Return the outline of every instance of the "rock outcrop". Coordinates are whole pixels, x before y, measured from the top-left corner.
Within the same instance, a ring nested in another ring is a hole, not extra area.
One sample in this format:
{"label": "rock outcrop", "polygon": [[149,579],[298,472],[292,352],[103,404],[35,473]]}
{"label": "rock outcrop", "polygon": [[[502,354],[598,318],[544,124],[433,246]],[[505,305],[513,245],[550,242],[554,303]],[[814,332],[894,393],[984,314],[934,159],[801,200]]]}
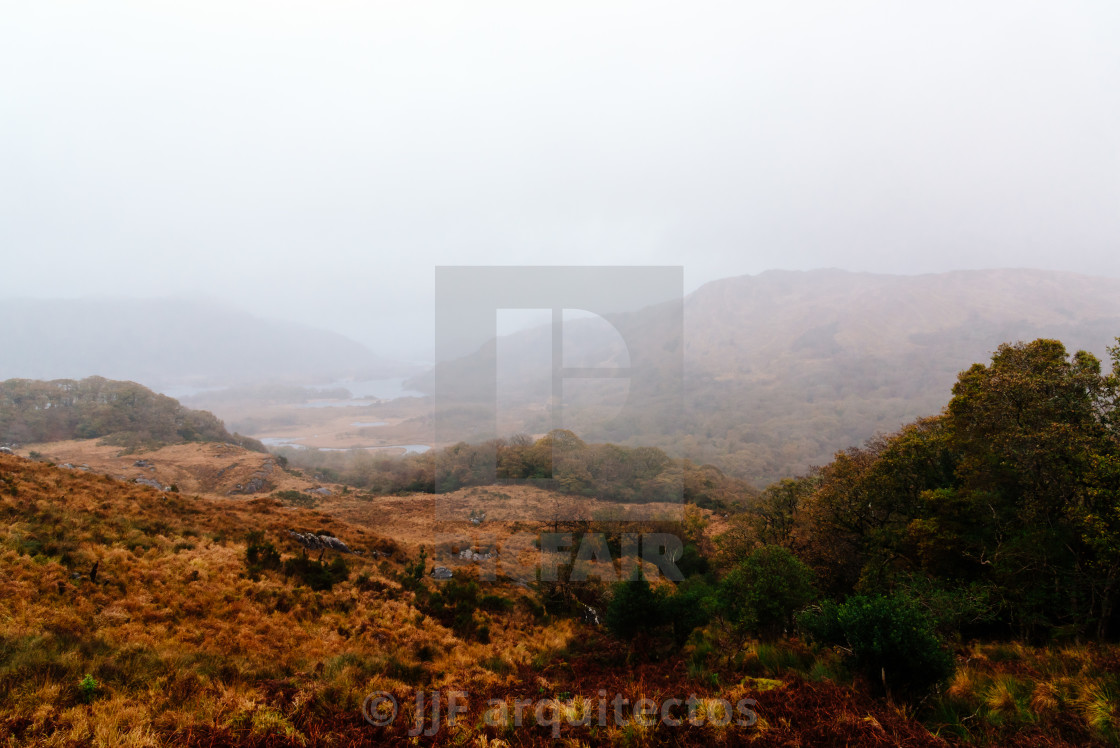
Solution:
{"label": "rock outcrop", "polygon": [[326,535],[316,535],[312,533],[300,533],[295,531],[289,530],[289,535],[298,543],[309,550],[324,550],[329,549],[349,554],[358,555],[357,552],[352,550],[341,540],[335,537]]}

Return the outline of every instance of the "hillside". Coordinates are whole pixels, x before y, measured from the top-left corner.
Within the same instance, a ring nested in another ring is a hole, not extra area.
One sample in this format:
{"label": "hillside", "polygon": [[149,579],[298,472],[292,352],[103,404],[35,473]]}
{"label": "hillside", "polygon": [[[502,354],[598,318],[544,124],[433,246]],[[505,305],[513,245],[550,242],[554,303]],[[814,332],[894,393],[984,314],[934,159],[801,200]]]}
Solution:
{"label": "hillside", "polygon": [[80,381],[60,380],[46,382],[17,379],[0,382],[0,443],[21,444],[76,439],[101,438],[104,443],[123,447],[156,446],[189,442],[218,442],[242,446],[264,452],[263,446],[255,440],[229,433],[219,419],[209,412],[187,409],[171,398],[156,393],[134,382],[111,381],[100,377],[91,377]]}
{"label": "hillside", "polygon": [[[1120,745],[1116,580],[1120,578],[1119,379],[1052,339],[1000,347],[992,359],[958,374],[949,409],[862,448],[850,448],[803,480],[782,482],[743,502],[710,501],[671,512],[642,489],[628,505],[600,490],[582,498],[523,484],[474,482],[480,455],[461,444],[444,451],[462,487],[436,496],[403,490],[390,495],[329,483],[269,457],[224,444],[184,444],[146,452],[140,461],[89,441],[39,444],[35,460],[0,453],[0,740],[28,746],[279,746],[387,744],[513,746],[555,745],[558,738],[590,745],[688,745],[1105,746]],[[567,467],[598,482],[617,477],[635,487],[659,474],[617,474],[627,464],[663,471],[670,465],[654,451],[588,444],[559,454],[578,460]],[[494,444],[501,465],[534,473],[570,434],[555,432],[541,440]],[[462,701],[461,719],[425,726],[411,706],[436,695]],[[165,488],[147,476],[177,477],[201,493]],[[256,498],[229,483],[265,474]],[[88,461],[76,469],[43,462],[64,457]],[[408,470],[422,466],[423,455],[394,461]],[[660,574],[660,558],[672,560],[677,574]],[[509,716],[520,702],[534,708],[520,719]],[[693,482],[718,478],[701,468]],[[733,482],[706,488],[734,492]]]}
{"label": "hillside", "polygon": [[941,411],[957,372],[987,359],[1002,342],[1044,338],[1061,339],[1071,350],[1086,349],[1101,357],[1120,334],[1120,280],[1029,270],[991,270],[916,276],[893,276],[827,271],[804,273],[775,272],[711,283],[686,299],[686,363],[688,379],[685,432],[696,435],[695,443],[679,448],[764,483],[828,461],[834,452],[915,419]]}
{"label": "hillside", "polygon": [[[642,632],[631,642],[554,605],[549,585],[533,581],[542,524],[504,520],[534,506],[539,514],[556,497],[529,487],[468,488],[445,496],[377,496],[338,489],[310,504],[291,505],[286,494],[254,498],[166,491],[0,453],[0,742],[29,746],[358,746],[383,744],[513,746],[575,745],[712,746],[746,744],[849,746],[1043,745],[1056,747],[1115,745],[1116,720],[1106,700],[1115,683],[1116,647],[1034,648],[1019,644],[971,644],[960,647],[951,688],[931,709],[886,702],[850,674],[836,650],[811,648],[796,639],[731,641],[722,622],[698,630],[684,648]],[[144,455],[163,477],[207,463],[215,470],[261,456],[215,445],[180,445]],[[461,693],[465,710],[457,722],[417,736],[413,708],[419,693]],[[433,520],[435,501],[491,510],[483,528]],[[86,456],[96,468],[122,469],[88,442],[44,445],[50,455]],[[325,551],[308,554],[290,532],[338,537],[357,555]],[[497,581],[475,581],[489,564],[462,560],[463,536],[469,549],[500,554]],[[674,707],[667,723],[643,718],[633,707],[643,698]],[[723,704],[748,704],[754,719],[723,723]],[[698,517],[706,536],[729,531],[728,521]],[[454,568],[455,580],[436,583],[428,572],[434,563]],[[394,700],[399,712],[371,710],[373,697]],[[662,599],[686,598],[697,585],[687,583]],[[288,475],[288,491],[307,489],[307,482]],[[531,705],[519,721],[511,717],[521,700]],[[583,525],[589,533],[611,532],[609,524]],[[578,594],[604,594],[588,582]],[[592,513],[608,507],[590,500]]]}
{"label": "hillside", "polygon": [[[1029,270],[964,271],[918,276],[897,276],[824,270],[808,272],[774,271],[708,283],[685,298],[684,414],[663,431],[649,430],[659,419],[574,429],[585,439],[659,446],[674,455],[717,466],[761,486],[828,461],[835,452],[943,408],[956,372],[987,359],[1001,342],[1049,337],[1063,340],[1071,349],[1086,348],[1101,357],[1120,333],[1120,280]],[[550,352],[547,330],[528,330],[502,340],[501,391],[508,431],[540,432],[545,422],[540,406],[549,391],[547,381],[531,375]],[[626,357],[614,340],[589,323],[572,323],[573,349],[584,366],[609,366]],[[656,330],[656,309],[611,320],[621,331]],[[446,365],[448,377],[469,377],[477,364],[470,359]],[[411,387],[432,387],[431,375],[411,381]],[[654,398],[646,412],[662,407]]]}
{"label": "hillside", "polygon": [[[404,741],[413,723],[410,707],[417,690],[465,691],[469,707],[456,726],[415,741],[418,745],[461,744],[526,746],[554,744],[549,723],[515,728],[485,715],[488,700],[527,697],[551,709],[595,698],[600,689],[634,699],[679,696],[754,698],[765,720],[757,727],[646,728],[628,712],[602,729],[563,725],[564,734],[601,744],[625,744],[639,734],[647,745],[732,744],[757,731],[781,742],[866,743],[885,729],[908,746],[941,746],[926,730],[869,698],[832,685],[754,680],[718,691],[710,683],[682,682],[679,670],[668,663],[646,662],[627,666],[625,648],[578,620],[549,618],[525,588],[508,582],[487,585],[486,606],[473,615],[485,628],[466,633],[439,617],[431,581],[415,581],[406,566],[414,553],[381,534],[320,512],[288,507],[269,499],[233,501],[169,493],[0,454],[0,610],[0,740],[26,746],[247,746],[368,745]],[[288,535],[288,529],[332,534],[363,554],[338,556],[322,566],[333,580],[316,590],[315,564]],[[386,727],[370,726],[362,716],[367,696],[379,692],[398,700],[402,715]],[[795,718],[815,712],[812,722]]]}
{"label": "hillside", "polygon": [[14,377],[35,379],[80,378],[93,375],[140,382],[158,389],[169,385],[203,387],[266,381],[304,381],[352,376],[371,378],[394,376],[401,366],[378,356],[364,346],[337,333],[258,317],[222,303],[166,299],[6,299],[0,301],[0,351],[0,379]]}
{"label": "hillside", "polygon": [[285,472],[272,455],[221,442],[187,443],[159,447],[152,449],[126,450],[94,440],[68,440],[27,446],[15,452],[71,469],[111,476],[117,479],[157,487],[174,487],[177,492],[232,497],[261,495],[276,491],[305,491],[320,487],[320,482]]}

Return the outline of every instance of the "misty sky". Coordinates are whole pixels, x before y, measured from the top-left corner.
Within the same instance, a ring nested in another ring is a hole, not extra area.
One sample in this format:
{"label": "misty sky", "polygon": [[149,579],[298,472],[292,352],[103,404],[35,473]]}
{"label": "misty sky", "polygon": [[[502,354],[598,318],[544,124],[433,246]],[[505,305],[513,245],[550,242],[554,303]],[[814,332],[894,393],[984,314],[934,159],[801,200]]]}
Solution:
{"label": "misty sky", "polygon": [[433,267],[438,264],[682,264],[689,290],[710,279],[777,268],[831,267],[906,273],[993,266],[1042,267],[1120,277],[1120,4],[1109,2],[525,2],[221,2],[11,1],[0,3],[0,297],[204,295],[233,301],[264,316],[299,319],[346,333],[390,355],[413,356],[431,347]]}

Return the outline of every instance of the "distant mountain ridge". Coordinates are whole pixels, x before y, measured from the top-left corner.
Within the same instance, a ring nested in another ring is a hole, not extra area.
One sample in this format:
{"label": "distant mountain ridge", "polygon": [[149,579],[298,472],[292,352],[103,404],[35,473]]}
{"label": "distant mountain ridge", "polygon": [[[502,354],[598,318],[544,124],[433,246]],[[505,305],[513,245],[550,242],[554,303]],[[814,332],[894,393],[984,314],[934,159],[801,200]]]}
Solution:
{"label": "distant mountain ridge", "polygon": [[156,388],[166,385],[225,386],[266,381],[305,381],[350,375],[368,379],[397,375],[400,365],[380,357],[361,344],[336,333],[258,317],[237,308],[217,303],[168,299],[67,300],[0,299],[0,379],[18,377],[44,380],[98,375],[113,379],[137,381]]}

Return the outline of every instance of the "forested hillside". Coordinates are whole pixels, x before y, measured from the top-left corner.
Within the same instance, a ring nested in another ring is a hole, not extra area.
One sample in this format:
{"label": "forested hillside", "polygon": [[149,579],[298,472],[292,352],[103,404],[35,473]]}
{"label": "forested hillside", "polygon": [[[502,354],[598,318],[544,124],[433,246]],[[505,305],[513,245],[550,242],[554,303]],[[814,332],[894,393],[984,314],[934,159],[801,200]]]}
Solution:
{"label": "forested hillside", "polygon": [[76,439],[104,438],[105,442],[127,447],[156,446],[186,442],[214,441],[234,444],[258,451],[265,451],[258,441],[228,432],[219,419],[209,412],[187,409],[173,399],[156,393],[138,384],[91,377],[81,380],[58,380],[47,382],[17,379],[0,382],[0,442],[20,444]]}

